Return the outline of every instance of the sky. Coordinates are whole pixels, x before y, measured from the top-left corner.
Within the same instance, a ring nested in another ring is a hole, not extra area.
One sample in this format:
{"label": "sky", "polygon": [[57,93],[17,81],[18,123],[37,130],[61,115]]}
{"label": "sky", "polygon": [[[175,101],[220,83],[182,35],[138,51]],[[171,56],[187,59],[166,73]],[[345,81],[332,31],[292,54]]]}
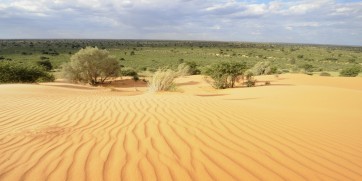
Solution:
{"label": "sky", "polygon": [[200,40],[223,41],[267,42],[322,44],[351,45],[362,46],[362,0],[298,0],[294,1],[288,0],[232,0],[0,0],[0,39],[152,39],[175,40]]}

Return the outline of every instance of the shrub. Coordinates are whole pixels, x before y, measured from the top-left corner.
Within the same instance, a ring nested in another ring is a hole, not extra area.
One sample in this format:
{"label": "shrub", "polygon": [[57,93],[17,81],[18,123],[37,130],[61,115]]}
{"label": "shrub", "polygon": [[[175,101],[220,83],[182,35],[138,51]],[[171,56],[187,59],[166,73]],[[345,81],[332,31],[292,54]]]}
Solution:
{"label": "shrub", "polygon": [[153,92],[162,91],[167,91],[171,90],[174,86],[174,80],[177,76],[177,72],[174,71],[169,69],[165,70],[159,69],[159,70],[155,72],[148,84],[149,88],[149,90]]}
{"label": "shrub", "polygon": [[267,75],[271,74],[276,73],[277,69],[276,67],[271,67],[270,63],[269,61],[265,61],[263,62],[259,62],[252,67],[254,68],[251,68],[251,72],[252,71],[254,75]]}
{"label": "shrub", "polygon": [[321,71],[320,76],[331,76],[331,74],[327,72],[322,72]]}
{"label": "shrub", "polygon": [[308,64],[304,64],[299,67],[303,69],[307,72],[312,72],[314,67],[312,66],[314,65]]}
{"label": "shrub", "polygon": [[209,76],[214,80],[213,84],[212,84],[214,88],[221,89],[230,88],[234,87],[236,81],[239,76],[243,75],[246,69],[246,62],[239,62],[232,61],[228,62],[220,62],[212,65],[208,67],[206,67],[205,74]]}
{"label": "shrub", "polygon": [[47,72],[42,68],[37,66],[28,66],[23,64],[12,62],[0,62],[0,83],[32,83],[36,82],[53,81],[55,79],[53,75]]}
{"label": "shrub", "polygon": [[192,61],[187,61],[185,62],[190,68],[189,72],[191,76],[192,75],[197,75],[201,74],[201,72],[198,68],[198,66],[196,62]]}
{"label": "shrub", "polygon": [[343,69],[340,73],[340,76],[347,77],[355,77],[359,74],[361,70],[360,67],[355,66],[353,67]]}
{"label": "shrub", "polygon": [[120,72],[120,67],[119,63],[115,57],[109,55],[109,52],[106,50],[101,50],[96,47],[95,48],[89,47],[85,47],[87,48],[82,49],[75,54],[71,56],[71,61],[63,66],[63,73],[64,77],[72,81],[77,82],[81,82],[88,83],[92,85],[96,85],[99,83],[104,83],[104,81],[111,77],[118,76],[119,70]]}
{"label": "shrub", "polygon": [[36,62],[36,64],[42,67],[46,70],[49,71],[53,69],[53,67],[51,63],[48,59],[43,59],[41,60]]}
{"label": "shrub", "polygon": [[120,74],[123,76],[133,76],[138,75],[136,71],[132,68],[123,68],[122,70],[121,68]]}
{"label": "shrub", "polygon": [[177,74],[180,76],[186,76],[191,74],[190,71],[190,66],[185,63],[181,63],[181,65],[180,63],[177,69]]}

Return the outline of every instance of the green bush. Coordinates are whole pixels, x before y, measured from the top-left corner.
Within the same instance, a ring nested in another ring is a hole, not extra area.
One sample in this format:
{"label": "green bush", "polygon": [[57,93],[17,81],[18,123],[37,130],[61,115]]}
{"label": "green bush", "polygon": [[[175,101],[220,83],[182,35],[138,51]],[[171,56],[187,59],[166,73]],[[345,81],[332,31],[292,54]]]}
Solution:
{"label": "green bush", "polygon": [[44,59],[36,62],[37,64],[38,65],[44,67],[45,70],[49,71],[53,69],[52,63],[47,59]]}
{"label": "green bush", "polygon": [[189,74],[192,75],[197,75],[201,74],[201,72],[198,68],[198,64],[197,66],[196,62],[192,61],[186,61],[185,64],[189,66],[190,70],[189,68]]}
{"label": "green bush", "polygon": [[347,77],[355,77],[359,74],[361,70],[360,67],[355,66],[353,67],[343,69],[340,73],[340,76]]}
{"label": "green bush", "polygon": [[138,75],[137,72],[132,68],[127,68],[129,67],[125,68],[122,68],[120,71],[121,75],[124,76],[133,76]]}
{"label": "green bush", "polygon": [[12,62],[0,62],[0,83],[32,83],[37,82],[54,81],[54,78],[55,79],[53,75],[45,71],[42,67],[34,66],[28,66],[23,64]]}
{"label": "green bush", "polygon": [[299,67],[303,69],[307,72],[312,72],[314,68],[314,66],[310,64],[304,64]]}
{"label": "green bush", "polygon": [[320,76],[331,76],[331,74],[327,72],[322,72],[321,71]]}
{"label": "green bush", "polygon": [[251,70],[252,71],[254,75],[264,75],[275,74],[277,72],[277,68],[275,67],[271,67],[270,62],[268,61],[262,61],[264,62],[259,62],[255,64]]}
{"label": "green bush", "polygon": [[71,61],[63,66],[63,70],[62,70],[64,77],[72,81],[77,82],[81,82],[88,83],[92,85],[96,85],[99,83],[104,83],[108,78],[118,76],[120,70],[120,66],[119,62],[115,57],[111,56],[107,50],[101,50],[96,47],[95,48],[89,47],[84,48],[79,51],[71,57]]}
{"label": "green bush", "polygon": [[205,74],[209,76],[214,80],[213,84],[212,84],[214,88],[221,89],[230,88],[234,87],[236,81],[239,76],[243,75],[246,69],[246,62],[239,62],[232,61],[228,62],[220,62],[212,65],[208,67],[206,67]]}

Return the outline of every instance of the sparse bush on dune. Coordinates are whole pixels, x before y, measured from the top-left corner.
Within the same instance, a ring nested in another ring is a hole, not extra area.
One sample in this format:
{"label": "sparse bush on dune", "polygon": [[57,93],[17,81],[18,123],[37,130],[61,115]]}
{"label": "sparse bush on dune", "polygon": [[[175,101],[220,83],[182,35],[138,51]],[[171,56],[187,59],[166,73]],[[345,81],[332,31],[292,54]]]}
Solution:
{"label": "sparse bush on dune", "polygon": [[264,62],[259,62],[254,65],[251,69],[251,71],[252,71],[254,75],[268,75],[277,73],[277,69],[276,67],[272,67],[270,62],[268,61],[262,61]]}
{"label": "sparse bush on dune", "polygon": [[106,50],[101,50],[97,48],[87,47],[84,49],[82,49],[71,57],[71,61],[63,66],[63,73],[64,77],[72,81],[77,82],[81,82],[88,83],[92,85],[96,85],[100,83],[104,83],[108,78],[118,76],[120,68],[119,63],[115,57],[109,55],[109,52]]}
{"label": "sparse bush on dune", "polygon": [[228,62],[221,62],[217,63],[205,68],[205,74],[211,77],[213,80],[212,86],[218,89],[233,88],[239,76],[242,76],[246,69],[246,63],[244,62],[239,62],[232,61]]}
{"label": "sparse bush on dune", "polygon": [[52,63],[48,60],[50,59],[44,59],[40,60],[36,62],[38,66],[40,66],[44,67],[45,70],[49,71],[53,69]]}
{"label": "sparse bush on dune", "polygon": [[320,76],[331,76],[331,74],[327,72],[322,72],[321,71]]}
{"label": "sparse bush on dune", "polygon": [[0,83],[24,83],[45,82],[50,82],[55,80],[53,79],[55,79],[53,75],[45,71],[46,70],[42,67],[36,66],[31,66],[19,63],[13,62],[0,62]]}
{"label": "sparse bush on dune", "polygon": [[120,74],[123,76],[134,76],[139,74],[132,68],[126,67],[127,68],[123,68],[120,70]]}
{"label": "sparse bush on dune", "polygon": [[159,69],[159,70],[155,72],[151,78],[148,83],[149,89],[151,92],[164,91],[168,91],[174,88],[174,79],[177,77],[178,73],[172,70],[168,69]]}
{"label": "sparse bush on dune", "polygon": [[190,75],[190,66],[185,63],[181,63],[181,65],[180,63],[177,69],[177,74],[180,76],[185,76]]}
{"label": "sparse bush on dune", "polygon": [[361,69],[361,68],[357,66],[353,66],[353,67],[343,69],[340,73],[340,76],[347,77],[355,77],[360,73]]}
{"label": "sparse bush on dune", "polygon": [[254,74],[252,70],[247,70],[245,73],[245,77],[246,81],[243,83],[248,87],[254,87],[256,83],[256,79],[254,78]]}

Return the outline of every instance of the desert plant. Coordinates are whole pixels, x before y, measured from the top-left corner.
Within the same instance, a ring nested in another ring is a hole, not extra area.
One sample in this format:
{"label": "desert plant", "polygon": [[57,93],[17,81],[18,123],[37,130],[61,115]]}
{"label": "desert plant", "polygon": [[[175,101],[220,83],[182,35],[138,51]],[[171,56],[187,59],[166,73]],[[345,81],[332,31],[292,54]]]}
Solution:
{"label": "desert plant", "polygon": [[177,74],[180,76],[185,76],[190,75],[190,66],[185,63],[181,63],[181,65],[180,63],[177,69]]}
{"label": "desert plant", "polygon": [[54,78],[55,79],[53,75],[47,72],[42,68],[37,66],[29,66],[24,64],[13,62],[0,62],[0,83],[32,83],[37,82],[54,81]]}
{"label": "desert plant", "polygon": [[75,82],[81,82],[88,83],[92,85],[96,85],[99,83],[104,83],[104,81],[113,76],[118,76],[119,71],[120,67],[119,63],[115,57],[109,55],[109,52],[106,50],[101,50],[96,47],[95,48],[89,47],[85,47],[87,48],[82,49],[75,54],[71,57],[71,61],[64,65],[63,66],[63,75],[68,79]]}
{"label": "desert plant", "polygon": [[43,59],[38,61],[37,60],[36,64],[42,67],[46,70],[48,71],[52,70],[53,67],[51,61],[50,63],[49,59]]}
{"label": "desert plant", "polygon": [[354,66],[352,67],[343,69],[340,73],[340,76],[347,77],[355,77],[359,74],[361,70],[360,67]]}
{"label": "desert plant", "polygon": [[239,62],[232,61],[228,62],[220,62],[212,65],[208,67],[206,67],[205,74],[209,76],[214,80],[213,84],[212,84],[214,88],[221,89],[230,88],[234,87],[235,83],[239,76],[243,75],[246,69],[246,62]]}
{"label": "desert plant", "polygon": [[312,72],[314,68],[314,66],[310,64],[304,64],[299,67],[305,70],[305,72]]}
{"label": "desert plant", "polygon": [[322,72],[321,71],[320,76],[331,76],[331,74],[327,72]]}
{"label": "desert plant", "polygon": [[148,83],[149,89],[149,90],[153,92],[162,91],[167,91],[171,90],[174,86],[174,80],[177,76],[177,72],[174,71],[169,69],[160,69],[156,71]]}
{"label": "desert plant", "polygon": [[120,70],[120,74],[123,76],[134,76],[139,74],[132,68],[126,67],[127,68],[123,68]]}
{"label": "desert plant", "polygon": [[251,72],[252,71],[254,75],[267,75],[271,74],[276,73],[277,69],[276,67],[271,67],[270,62],[268,61],[262,61],[264,62],[259,62],[252,67],[254,68],[251,68]]}
{"label": "desert plant", "polygon": [[191,76],[192,75],[197,75],[201,73],[201,72],[198,68],[198,66],[196,62],[192,61],[187,61],[185,62],[190,68],[189,72]]}

